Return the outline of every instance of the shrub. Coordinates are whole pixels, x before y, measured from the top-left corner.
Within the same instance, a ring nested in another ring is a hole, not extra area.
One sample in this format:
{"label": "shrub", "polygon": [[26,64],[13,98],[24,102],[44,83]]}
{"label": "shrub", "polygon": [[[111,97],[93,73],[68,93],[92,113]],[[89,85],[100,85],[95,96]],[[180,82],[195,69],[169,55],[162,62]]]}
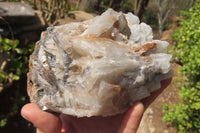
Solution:
{"label": "shrub", "polygon": [[174,127],[181,133],[195,132],[198,133],[200,132],[200,0],[197,0],[195,5],[186,12],[186,11],[181,12],[182,16],[181,23],[182,27],[180,29],[176,30],[172,37],[172,39],[176,41],[177,45],[173,47],[174,59],[179,62],[183,66],[179,70],[187,77],[186,79],[183,83],[179,92],[181,102],[173,105],[164,105],[163,109],[165,113],[165,115],[163,119],[167,122],[171,122]]}
{"label": "shrub", "polygon": [[17,48],[18,44],[19,44],[18,40],[13,41],[6,38],[4,40],[0,35],[0,67],[1,65],[0,74],[0,83],[6,84],[13,81],[13,80],[17,80],[19,79],[19,75],[21,72],[16,68],[8,68],[8,63],[10,63],[14,65],[15,66],[20,65],[15,63],[18,63],[18,59],[15,58],[15,55],[16,53],[21,54],[21,49]]}
{"label": "shrub", "polygon": [[9,122],[10,119],[16,117],[19,112],[21,106],[25,101],[25,99],[26,95],[21,92],[26,92],[21,89],[26,86],[26,82],[20,83],[22,82],[12,82],[17,80],[21,79],[20,78],[25,76],[25,75],[28,71],[28,62],[29,54],[33,52],[34,44],[33,45],[31,44],[27,47],[23,47],[20,45],[18,40],[11,40],[7,38],[4,38],[0,36],[0,99],[0,106],[4,105],[1,107],[0,116],[0,128],[5,127],[6,127]]}
{"label": "shrub", "polygon": [[28,69],[27,65],[28,63],[28,58],[29,54],[33,51],[33,48],[32,47],[27,49],[19,47],[19,41],[17,40],[11,40],[7,38],[2,38],[0,35],[0,85],[1,89],[0,90],[2,90],[2,89],[10,86],[14,80],[18,80],[20,79],[20,75],[23,74],[27,73]]}

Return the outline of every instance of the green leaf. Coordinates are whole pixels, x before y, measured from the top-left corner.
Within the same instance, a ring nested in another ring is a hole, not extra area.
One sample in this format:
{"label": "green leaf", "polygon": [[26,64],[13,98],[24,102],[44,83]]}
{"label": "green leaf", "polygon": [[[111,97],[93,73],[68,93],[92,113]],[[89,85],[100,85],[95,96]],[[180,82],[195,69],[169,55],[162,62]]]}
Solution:
{"label": "green leaf", "polygon": [[3,83],[5,78],[5,75],[4,74],[0,72],[0,83]]}
{"label": "green leaf", "polygon": [[7,118],[3,118],[5,119],[0,120],[0,127],[4,127],[7,123]]}
{"label": "green leaf", "polygon": [[18,75],[14,75],[13,78],[13,80],[19,80],[20,78],[20,76]]}
{"label": "green leaf", "polygon": [[15,50],[18,54],[22,54],[23,52],[23,50],[19,48],[15,48]]}

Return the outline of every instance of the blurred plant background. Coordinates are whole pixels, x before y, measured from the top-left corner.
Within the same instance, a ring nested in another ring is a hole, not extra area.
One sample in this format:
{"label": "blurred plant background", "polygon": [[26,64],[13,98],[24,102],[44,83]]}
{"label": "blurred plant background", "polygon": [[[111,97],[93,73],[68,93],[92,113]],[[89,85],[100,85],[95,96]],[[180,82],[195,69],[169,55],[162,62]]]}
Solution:
{"label": "blurred plant background", "polygon": [[200,131],[200,50],[200,13],[200,1],[198,0],[194,6],[187,11],[182,11],[181,14],[181,27],[175,31],[172,37],[173,39],[176,43],[177,44],[173,46],[173,50],[171,51],[174,55],[174,61],[180,64],[181,65],[180,72],[182,72],[186,77],[184,81],[182,81],[181,89],[180,89],[179,93],[181,100],[181,102],[173,105],[165,105],[164,107],[164,111],[166,114],[164,118],[165,122],[171,122],[175,128],[179,130],[179,132],[183,133],[194,132],[199,133]]}
{"label": "blurred plant background", "polygon": [[[170,51],[174,56],[174,63],[182,65],[180,71],[185,75],[184,84],[178,87],[181,89],[179,93],[181,102],[174,105],[164,105],[164,110],[165,114],[164,120],[177,129],[177,132],[192,132],[196,133],[200,132],[200,114],[200,80],[200,64],[199,51],[200,45],[199,41],[200,29],[200,8],[199,0],[0,0],[0,132],[16,132],[34,132],[34,128],[32,124],[24,120],[20,115],[20,109],[24,104],[30,102],[26,92],[26,74],[28,71],[28,62],[30,54],[33,52],[36,41],[39,40],[41,32],[45,30],[47,26],[52,26],[67,23],[69,22],[82,21],[100,14],[110,7],[118,11],[131,12],[138,16],[142,21],[150,25],[153,29],[155,39],[163,39],[170,42]],[[3,15],[5,13],[1,8],[1,3],[5,2],[13,2],[30,5],[33,10],[33,14],[37,17],[37,22],[23,21],[23,25],[21,22],[16,22]],[[170,39],[173,33],[173,41]],[[180,11],[184,11],[181,14]],[[164,38],[170,36],[166,39]]]}

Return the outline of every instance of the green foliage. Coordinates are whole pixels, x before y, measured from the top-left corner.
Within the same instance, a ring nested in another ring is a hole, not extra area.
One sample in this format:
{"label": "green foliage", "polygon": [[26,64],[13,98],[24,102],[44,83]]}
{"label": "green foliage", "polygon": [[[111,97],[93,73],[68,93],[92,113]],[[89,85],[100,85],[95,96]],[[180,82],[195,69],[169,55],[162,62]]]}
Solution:
{"label": "green foliage", "polygon": [[[15,58],[15,54],[21,54],[22,50],[23,49],[18,48],[19,41],[17,40],[13,41],[6,38],[4,40],[0,35],[0,58],[1,56],[0,63],[1,68],[0,71],[0,83],[4,83],[11,80],[18,80],[19,78],[20,73],[22,73],[15,67],[20,65],[17,58]],[[9,66],[6,64],[10,63],[13,64],[14,67],[10,68],[6,67]]]}
{"label": "green foliage", "polygon": [[196,6],[195,6],[188,11],[190,12],[182,12],[182,14],[188,19],[184,20],[183,17],[181,23],[182,25],[182,26],[178,31],[177,30],[173,36],[173,39],[177,41],[178,44],[177,47],[174,47],[175,52],[174,56],[178,58],[183,65],[184,63],[184,65],[181,69],[182,72],[187,75],[195,81],[199,80],[197,79],[196,79],[200,73],[200,66],[199,68],[200,60],[200,54],[199,50],[200,46],[200,9],[200,4],[196,4]]}
{"label": "green foliage", "polygon": [[[5,103],[7,105],[8,103],[8,107],[2,107],[5,108],[1,110],[0,115],[0,128],[5,127],[8,122],[9,122],[11,118],[15,117],[18,114],[22,104],[25,102],[25,98],[24,94],[21,94],[21,88],[26,87],[26,85],[24,85],[25,81],[23,84],[23,86],[19,86],[20,82],[14,82],[13,86],[11,86],[13,82],[13,81],[18,80],[24,75],[28,72],[28,61],[29,55],[33,52],[34,46],[34,44],[31,44],[27,47],[21,47],[18,40],[11,40],[7,38],[2,38],[0,35],[0,87],[6,88],[8,89],[6,89],[0,93],[1,101],[1,103]],[[6,87],[11,87],[9,88]]]}
{"label": "green foliage", "polygon": [[102,4],[108,6],[109,6],[111,0],[102,0],[101,3]]}
{"label": "green foliage", "polygon": [[196,4],[187,12],[186,11],[182,12],[183,18],[182,16],[181,23],[182,27],[176,31],[175,32],[173,36],[173,40],[177,41],[177,46],[173,47],[174,59],[182,64],[182,66],[180,70],[187,78],[184,83],[183,83],[181,88],[182,88],[179,92],[181,102],[173,105],[164,105],[163,109],[165,113],[164,121],[169,122],[171,122],[174,127],[181,133],[196,132],[200,132],[200,51],[199,53],[200,45],[200,0],[197,0]]}
{"label": "green foliage", "polygon": [[142,17],[143,20],[141,20],[150,25],[156,25],[157,26],[158,25],[158,21],[156,17],[156,16],[151,13],[147,12],[146,11],[143,15],[143,19]]}
{"label": "green foliage", "polygon": [[39,9],[41,11],[43,19],[44,19],[46,25],[52,25],[56,20],[61,19],[68,17],[71,17],[69,11],[75,10],[79,10],[78,6],[77,8],[76,8],[71,5],[73,4],[67,4],[70,3],[66,0],[33,0],[35,1],[31,0],[23,0],[30,4],[35,8],[33,9]]}
{"label": "green foliage", "polygon": [[120,3],[121,7],[121,10],[124,12],[129,12],[133,10],[133,6],[131,2],[127,0],[122,0],[121,5]]}
{"label": "green foliage", "polygon": [[28,61],[28,56],[33,50],[33,45],[30,45],[31,47],[27,49],[21,48],[19,48],[19,41],[17,40],[11,40],[7,38],[2,38],[0,35],[0,83],[5,84],[3,85],[8,84],[15,80],[19,80],[21,74],[23,74],[27,73],[28,69],[27,65]]}
{"label": "green foliage", "polygon": [[165,114],[164,121],[169,122],[170,122],[173,124],[174,128],[178,129],[180,133],[196,132],[200,132],[200,115],[199,117],[200,111],[200,92],[199,90],[200,88],[182,88],[184,89],[180,90],[180,97],[182,102],[172,105],[167,105],[165,104],[163,109],[164,109]]}
{"label": "green foliage", "polygon": [[5,118],[1,120],[0,121],[0,127],[4,127],[6,125],[7,121],[7,119]]}
{"label": "green foliage", "polygon": [[84,11],[88,13],[91,13],[91,9],[87,8],[86,7]]}
{"label": "green foliage", "polygon": [[[122,10],[124,12],[129,12],[133,11],[133,4],[128,0],[120,0],[120,2],[119,9],[114,9],[117,10]],[[111,0],[102,0],[100,4],[102,4],[104,8],[104,11],[108,9],[109,8],[113,8],[114,4],[115,6],[115,1]]]}
{"label": "green foliage", "polygon": [[65,9],[65,13],[69,14],[69,11],[73,10],[72,9],[72,5],[71,4],[67,4],[67,7]]}

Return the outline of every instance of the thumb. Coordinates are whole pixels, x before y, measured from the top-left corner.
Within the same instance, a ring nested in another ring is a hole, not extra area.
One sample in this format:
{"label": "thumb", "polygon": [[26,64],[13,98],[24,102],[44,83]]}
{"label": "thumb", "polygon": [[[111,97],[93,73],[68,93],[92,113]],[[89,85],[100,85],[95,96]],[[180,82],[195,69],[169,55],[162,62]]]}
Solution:
{"label": "thumb", "polygon": [[45,133],[60,133],[61,131],[61,122],[58,116],[52,114],[41,110],[38,105],[30,103],[31,104],[27,104],[22,108],[21,113],[21,115],[26,119],[30,121],[40,130]]}
{"label": "thumb", "polygon": [[135,107],[130,108],[125,115],[124,120],[123,120],[120,128],[118,132],[119,133],[136,133],[140,123],[142,116],[144,112],[144,107],[142,103],[140,102],[138,103],[137,103],[133,106]]}

